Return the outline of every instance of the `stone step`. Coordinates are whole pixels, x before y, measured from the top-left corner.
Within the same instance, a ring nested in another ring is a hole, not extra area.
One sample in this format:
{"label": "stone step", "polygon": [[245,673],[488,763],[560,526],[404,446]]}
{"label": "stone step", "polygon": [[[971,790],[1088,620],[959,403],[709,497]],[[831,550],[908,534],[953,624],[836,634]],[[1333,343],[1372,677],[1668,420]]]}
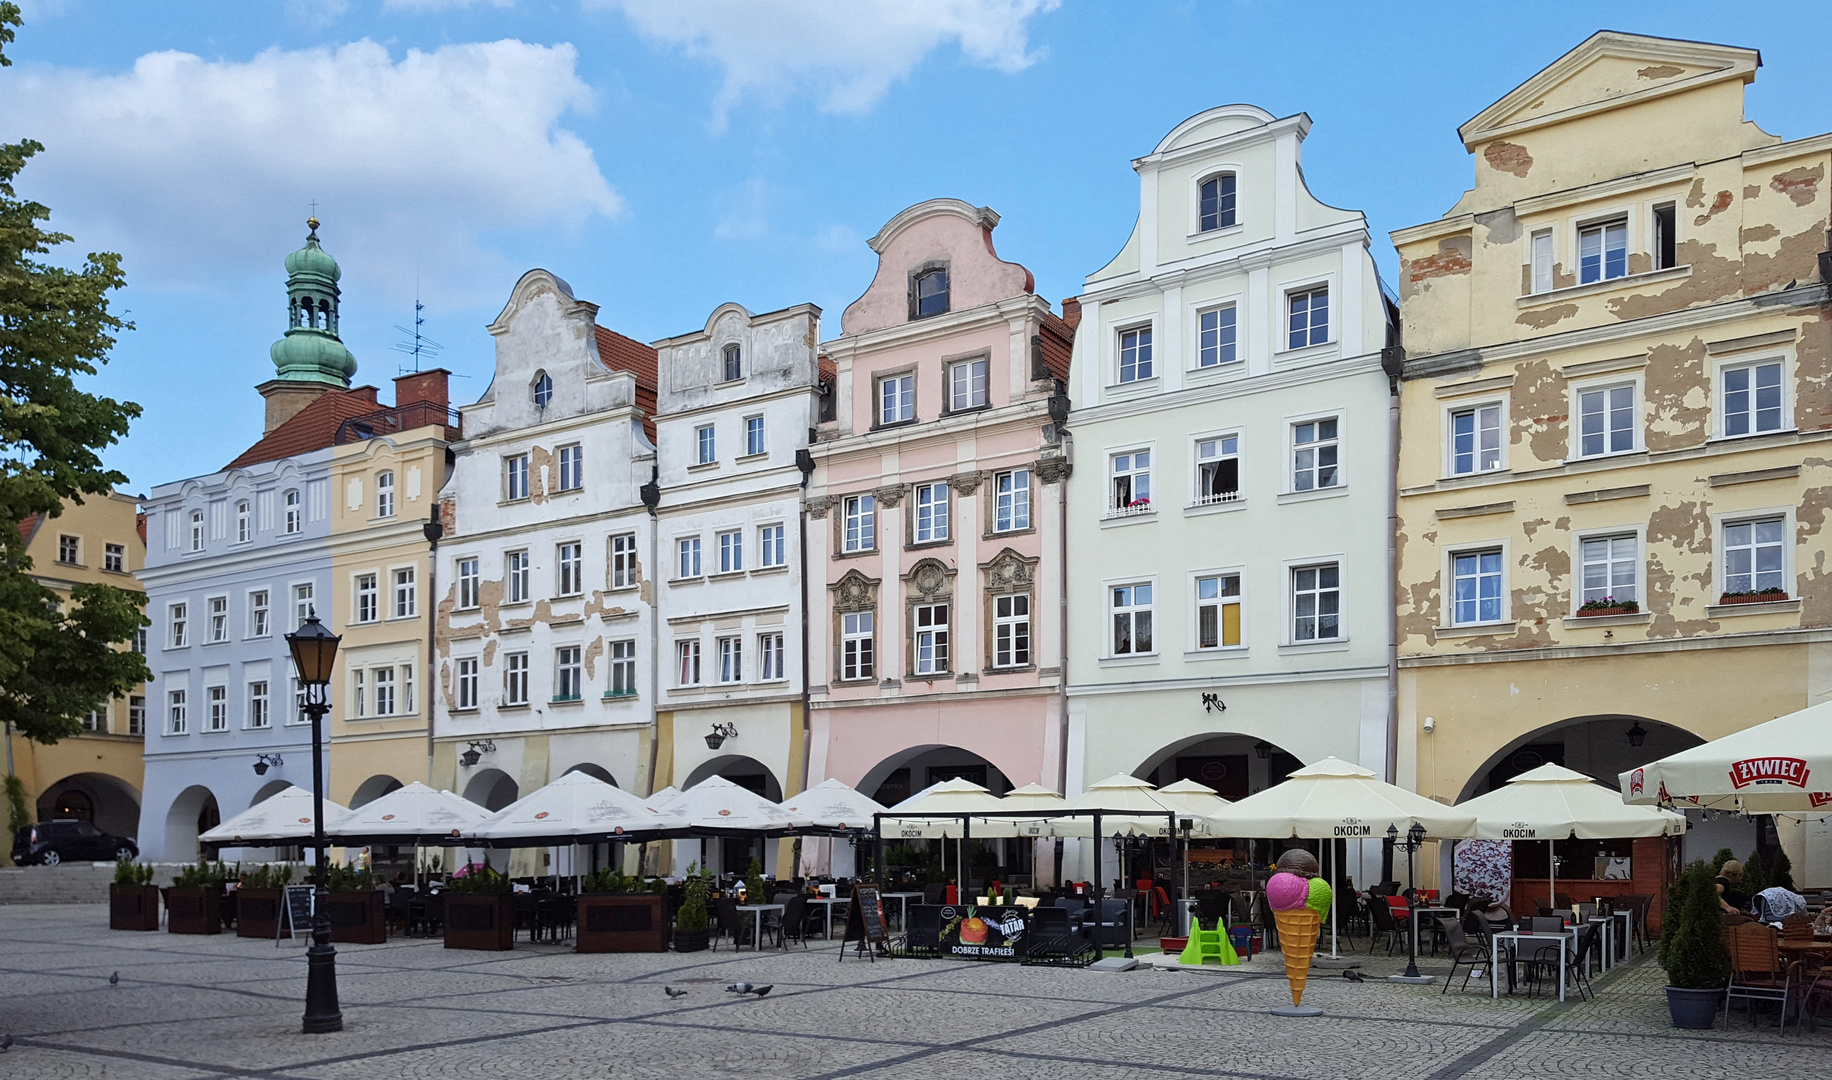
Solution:
{"label": "stone step", "polygon": [[[115,872],[115,864],[111,862],[68,863],[53,867],[36,866],[0,868],[0,904],[106,903]],[[153,883],[165,886],[182,868],[182,864],[158,864]]]}

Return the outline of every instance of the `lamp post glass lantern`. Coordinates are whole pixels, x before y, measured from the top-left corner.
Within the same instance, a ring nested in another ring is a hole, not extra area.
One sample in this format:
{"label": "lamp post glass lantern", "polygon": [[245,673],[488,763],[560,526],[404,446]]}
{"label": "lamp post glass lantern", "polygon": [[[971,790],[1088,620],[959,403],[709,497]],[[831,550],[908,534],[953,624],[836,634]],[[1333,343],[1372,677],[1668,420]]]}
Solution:
{"label": "lamp post glass lantern", "polygon": [[1425,830],[1421,823],[1415,821],[1409,828],[1402,840],[1396,825],[1389,825],[1387,832],[1388,842],[1398,849],[1405,851],[1407,856],[1408,888],[1414,895],[1409,900],[1409,922],[1410,926],[1408,964],[1404,974],[1389,977],[1389,981],[1423,983],[1434,981],[1432,977],[1422,976],[1417,967],[1418,920],[1414,855],[1422,846],[1426,837]]}
{"label": "lamp post glass lantern", "polygon": [[312,725],[315,872],[312,929],[312,943],[308,950],[308,987],[302,1030],[306,1033],[339,1032],[343,1027],[336,982],[335,950],[330,941],[330,929],[327,910],[326,839],[324,815],[323,718],[329,710],[329,687],[340,639],[321,623],[313,612],[295,633],[285,635],[305,699],[304,706]]}

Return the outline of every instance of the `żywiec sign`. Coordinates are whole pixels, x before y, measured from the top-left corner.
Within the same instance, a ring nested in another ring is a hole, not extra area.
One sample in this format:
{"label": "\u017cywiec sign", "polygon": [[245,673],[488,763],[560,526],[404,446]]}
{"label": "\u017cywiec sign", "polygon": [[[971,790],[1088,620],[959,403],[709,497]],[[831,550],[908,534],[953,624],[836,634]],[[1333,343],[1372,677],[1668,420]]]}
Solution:
{"label": "\u017cywiec sign", "polygon": [[1739,790],[1750,785],[1784,785],[1804,789],[1810,774],[1807,764],[1803,759],[1787,757],[1765,757],[1747,759],[1732,763],[1729,770],[1729,777],[1734,787]]}

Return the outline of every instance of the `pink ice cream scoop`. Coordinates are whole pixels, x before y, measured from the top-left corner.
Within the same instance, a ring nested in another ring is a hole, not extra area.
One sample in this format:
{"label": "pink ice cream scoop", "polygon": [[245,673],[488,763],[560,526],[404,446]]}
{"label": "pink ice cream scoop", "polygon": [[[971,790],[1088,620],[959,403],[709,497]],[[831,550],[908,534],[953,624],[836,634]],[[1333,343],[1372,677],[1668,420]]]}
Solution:
{"label": "pink ice cream scoop", "polygon": [[1266,893],[1270,907],[1276,911],[1290,910],[1306,906],[1310,893],[1310,882],[1307,878],[1291,873],[1282,873],[1273,874],[1266,884]]}

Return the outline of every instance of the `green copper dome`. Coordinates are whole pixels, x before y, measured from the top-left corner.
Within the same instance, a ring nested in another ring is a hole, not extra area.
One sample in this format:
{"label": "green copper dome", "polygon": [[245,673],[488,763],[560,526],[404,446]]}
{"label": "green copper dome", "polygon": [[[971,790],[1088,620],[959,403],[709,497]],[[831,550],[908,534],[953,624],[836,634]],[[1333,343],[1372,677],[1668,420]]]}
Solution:
{"label": "green copper dome", "polygon": [[349,386],[358,364],[339,338],[340,268],[335,260],[321,248],[316,232],[319,223],[315,218],[308,221],[310,231],[304,246],[286,257],[289,327],[284,337],[272,345],[270,352],[280,380],[319,383],[342,387]]}

